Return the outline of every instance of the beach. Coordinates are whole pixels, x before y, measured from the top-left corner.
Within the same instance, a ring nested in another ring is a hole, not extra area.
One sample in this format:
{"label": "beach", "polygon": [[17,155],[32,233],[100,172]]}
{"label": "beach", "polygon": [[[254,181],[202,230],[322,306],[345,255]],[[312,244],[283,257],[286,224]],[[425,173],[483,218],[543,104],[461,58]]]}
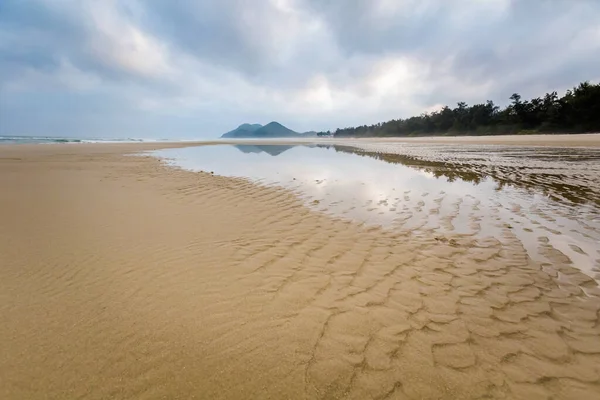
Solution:
{"label": "beach", "polygon": [[[186,147],[194,143],[134,143],[130,144],[72,144],[0,146],[0,358],[0,397],[7,399],[146,399],[169,398],[226,399],[258,398],[263,399],[442,399],[511,398],[530,399],[597,399],[600,395],[600,293],[596,281],[551,251],[552,265],[536,263],[507,225],[500,239],[478,240],[467,235],[416,234],[406,229],[389,229],[332,216],[309,207],[289,189],[254,184],[251,180],[171,167],[142,151]],[[458,142],[600,147],[600,135],[557,136],[505,138],[496,137],[460,138]],[[451,139],[406,139],[426,143]]]}

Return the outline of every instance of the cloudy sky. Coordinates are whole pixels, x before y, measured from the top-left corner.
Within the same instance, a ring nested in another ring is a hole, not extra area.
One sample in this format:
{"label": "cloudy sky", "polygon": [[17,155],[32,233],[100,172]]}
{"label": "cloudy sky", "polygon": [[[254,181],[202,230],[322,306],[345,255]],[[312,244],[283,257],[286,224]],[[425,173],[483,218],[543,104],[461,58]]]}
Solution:
{"label": "cloudy sky", "polygon": [[190,138],[216,136],[244,122],[267,123],[274,119],[295,130],[325,130],[411,116],[461,101],[473,103],[491,99],[503,105],[514,91],[530,98],[554,90],[561,92],[585,80],[600,81],[600,0],[39,0],[0,0],[0,135],[28,134],[78,136]]}

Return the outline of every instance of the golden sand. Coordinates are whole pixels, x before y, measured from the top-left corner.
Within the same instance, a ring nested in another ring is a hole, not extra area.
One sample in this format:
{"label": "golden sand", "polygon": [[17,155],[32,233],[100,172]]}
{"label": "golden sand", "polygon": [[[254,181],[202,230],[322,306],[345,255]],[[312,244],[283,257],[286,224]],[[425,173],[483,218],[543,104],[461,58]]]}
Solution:
{"label": "golden sand", "polygon": [[282,189],[261,187],[247,181],[167,168],[151,157],[131,157],[124,154],[168,145],[78,145],[0,147],[0,399],[189,399],[298,399],[478,399],[482,398],[563,399],[600,399],[600,300],[595,283],[576,269],[559,263],[545,270],[531,261],[520,242],[507,230],[502,240],[475,241],[463,236],[440,238],[363,226],[309,210],[294,195]]}

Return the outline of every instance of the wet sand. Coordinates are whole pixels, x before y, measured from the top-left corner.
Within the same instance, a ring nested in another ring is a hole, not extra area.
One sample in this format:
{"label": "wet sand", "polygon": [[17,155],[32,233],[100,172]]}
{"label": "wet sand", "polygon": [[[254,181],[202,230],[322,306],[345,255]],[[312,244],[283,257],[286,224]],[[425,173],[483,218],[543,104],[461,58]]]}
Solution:
{"label": "wet sand", "polygon": [[541,134],[535,135],[509,135],[487,136],[450,136],[424,137],[382,138],[348,139],[349,140],[356,140],[368,143],[379,142],[412,143],[437,144],[453,144],[457,145],[464,144],[512,145],[517,146],[548,146],[571,147],[596,147],[600,146],[600,132],[593,134],[585,134],[571,135],[567,134],[545,135]]}
{"label": "wet sand", "polygon": [[351,142],[353,146],[333,144],[308,143],[301,145],[222,145],[167,149],[152,153],[171,165],[193,171],[211,171],[222,176],[243,177],[259,185],[284,187],[292,191],[311,209],[366,224],[427,236],[463,235],[471,239],[518,239],[525,248],[529,257],[547,269],[558,263],[572,265],[600,283],[600,148],[570,148],[515,146],[420,144],[389,142]]}
{"label": "wet sand", "polygon": [[415,235],[408,229],[387,229],[363,225],[312,210],[290,191],[256,185],[246,180],[168,168],[153,157],[133,157],[125,154],[170,146],[166,144],[78,145],[0,147],[0,372],[0,397],[9,399],[84,398],[187,398],[216,399],[259,398],[454,399],[458,398],[593,399],[600,397],[600,300],[594,280],[560,259],[547,269],[530,259],[520,240],[506,227],[500,239],[481,240],[467,235]]}

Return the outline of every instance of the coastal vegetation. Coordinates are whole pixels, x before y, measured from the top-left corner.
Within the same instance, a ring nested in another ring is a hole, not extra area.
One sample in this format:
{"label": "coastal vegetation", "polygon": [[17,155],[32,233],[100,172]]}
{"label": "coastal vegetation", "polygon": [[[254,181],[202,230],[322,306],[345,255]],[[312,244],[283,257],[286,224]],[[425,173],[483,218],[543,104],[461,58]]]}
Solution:
{"label": "coastal vegetation", "polygon": [[337,129],[335,132],[320,132],[318,136],[353,137],[401,137],[405,136],[464,135],[532,134],[537,133],[573,133],[600,132],[600,84],[593,84],[589,82],[583,82],[560,97],[556,91],[528,100],[523,100],[521,95],[515,93],[510,98],[511,102],[504,108],[497,107],[492,100],[470,106],[464,102],[460,102],[453,108],[446,106],[437,111],[403,119],[396,119],[382,123]]}

